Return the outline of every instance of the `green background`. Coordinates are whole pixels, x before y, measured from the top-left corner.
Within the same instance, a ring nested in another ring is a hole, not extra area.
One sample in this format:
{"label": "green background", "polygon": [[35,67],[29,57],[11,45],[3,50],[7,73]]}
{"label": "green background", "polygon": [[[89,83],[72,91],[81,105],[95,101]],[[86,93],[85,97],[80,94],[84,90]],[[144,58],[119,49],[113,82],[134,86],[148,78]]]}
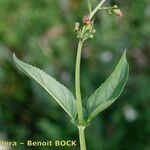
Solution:
{"label": "green background", "polygon": [[[53,99],[39,86],[33,81],[28,78],[17,71],[12,60],[12,53],[16,53],[18,57],[27,62],[42,69],[64,84],[74,92],[74,71],[77,43],[76,35],[73,31],[75,21],[81,22],[81,18],[87,14],[87,2],[82,0],[0,0],[0,139],[23,141],[28,139],[37,140],[78,140],[78,134],[77,129],[70,121],[67,115]],[[82,55],[81,72],[81,80],[82,98],[87,97],[110,75],[118,61],[123,51],[127,48],[127,55],[130,66],[130,75],[127,85],[119,99],[110,107],[99,115],[91,124],[91,126],[86,129],[87,145],[88,150],[149,150],[150,146],[150,0],[129,0],[121,1],[107,1],[108,5],[118,4],[124,13],[124,17],[108,16],[105,11],[98,13],[95,19],[96,25],[96,35],[93,40],[90,40],[85,43]],[[16,147],[15,150],[36,149],[40,150],[47,149],[40,147],[36,148]],[[50,148],[53,149],[70,149],[75,150],[79,149],[79,145],[74,148]]]}

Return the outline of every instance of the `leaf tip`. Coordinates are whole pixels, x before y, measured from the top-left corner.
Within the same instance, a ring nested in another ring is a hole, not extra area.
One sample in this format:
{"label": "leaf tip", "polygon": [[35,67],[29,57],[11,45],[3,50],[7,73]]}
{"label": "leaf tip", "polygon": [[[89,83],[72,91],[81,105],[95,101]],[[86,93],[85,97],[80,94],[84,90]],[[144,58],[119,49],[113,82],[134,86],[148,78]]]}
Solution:
{"label": "leaf tip", "polygon": [[128,62],[127,59],[127,49],[125,49],[122,55],[122,58],[127,62]]}
{"label": "leaf tip", "polygon": [[123,53],[124,56],[128,55],[127,54],[127,49],[125,49]]}
{"label": "leaf tip", "polygon": [[13,60],[16,65],[17,67],[18,65],[19,60],[20,61],[15,54],[14,52],[13,55]]}
{"label": "leaf tip", "polygon": [[13,53],[13,57],[15,57],[15,53]]}
{"label": "leaf tip", "polygon": [[14,52],[13,54],[13,60],[15,61],[17,58]]}

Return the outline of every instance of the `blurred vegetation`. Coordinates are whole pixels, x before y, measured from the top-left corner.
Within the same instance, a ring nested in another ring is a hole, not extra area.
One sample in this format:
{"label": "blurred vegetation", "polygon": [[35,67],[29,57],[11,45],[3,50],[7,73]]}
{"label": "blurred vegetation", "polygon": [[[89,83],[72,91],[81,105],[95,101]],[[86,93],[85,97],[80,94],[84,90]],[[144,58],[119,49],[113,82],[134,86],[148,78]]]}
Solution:
{"label": "blurred vegetation", "polygon": [[[74,91],[74,70],[77,42],[73,29],[75,21],[81,21],[82,16],[86,14],[87,10],[86,1],[80,0],[4,0],[0,0],[0,138],[13,140],[24,141],[27,139],[40,140],[49,140],[67,139],[78,140],[77,128],[69,122],[69,119],[65,113],[47,93],[33,81],[22,75],[17,72],[12,61],[12,53],[16,53],[17,56],[23,60],[41,68]],[[124,49],[128,48],[128,58],[130,65],[130,77],[127,85],[121,96],[114,105],[102,113],[86,130],[87,140],[89,150],[149,150],[150,146],[150,54],[150,0],[132,0],[121,1],[117,0],[113,1],[108,1],[111,5],[118,4],[124,12],[124,17],[108,16],[105,12],[99,13],[95,19],[97,32],[95,38],[85,44],[82,57],[81,80],[81,87],[83,92],[82,97],[88,96],[109,76],[120,57]],[[17,147],[16,150],[27,149],[24,147]],[[47,149],[38,146],[38,150]],[[75,149],[79,149],[77,146]]]}

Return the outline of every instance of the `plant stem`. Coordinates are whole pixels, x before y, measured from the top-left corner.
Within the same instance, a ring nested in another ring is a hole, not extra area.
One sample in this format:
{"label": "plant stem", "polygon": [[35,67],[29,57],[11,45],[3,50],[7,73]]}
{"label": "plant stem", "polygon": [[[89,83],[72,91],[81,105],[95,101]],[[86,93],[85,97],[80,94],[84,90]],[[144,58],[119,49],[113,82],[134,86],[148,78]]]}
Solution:
{"label": "plant stem", "polygon": [[101,7],[106,0],[101,0],[97,6],[95,8],[90,14],[90,19],[92,19],[96,13]]}
{"label": "plant stem", "polygon": [[88,7],[90,14],[92,10],[91,1],[91,0],[88,0]]}
{"label": "plant stem", "polygon": [[84,126],[78,126],[79,133],[80,143],[80,150],[86,150],[86,145],[84,132],[85,128]]}
{"label": "plant stem", "polygon": [[110,8],[114,8],[112,7],[101,7],[98,9],[102,10],[106,10]]}
{"label": "plant stem", "polygon": [[77,52],[76,61],[75,76],[75,90],[77,103],[77,107],[78,117],[79,123],[82,123],[83,119],[82,103],[81,97],[80,82],[80,69],[81,55],[83,45],[83,41],[81,40],[79,40]]}
{"label": "plant stem", "polygon": [[[78,116],[78,128],[79,132],[80,146],[80,150],[86,150],[86,145],[84,131],[85,130],[83,114],[82,101],[81,97],[80,80],[80,68],[81,56],[83,44],[85,40],[86,39],[80,39],[78,44],[76,60],[75,75],[75,90],[77,103],[76,105]],[[91,11],[91,5],[90,0],[88,1],[90,14],[90,21],[93,18],[96,13],[101,7],[106,0],[101,0],[99,4],[97,5],[93,11]],[[82,34],[83,34],[85,27],[85,25],[82,30]]]}
{"label": "plant stem", "polygon": [[[82,124],[83,122],[83,118],[82,103],[81,97],[80,82],[80,70],[81,54],[84,40],[83,42],[83,40],[79,40],[77,51],[76,61],[75,76],[75,89],[76,93],[77,105],[78,118],[79,124]],[[80,150],[86,150],[86,145],[84,132],[85,126],[83,126],[79,125],[78,128],[79,132],[80,146]]]}

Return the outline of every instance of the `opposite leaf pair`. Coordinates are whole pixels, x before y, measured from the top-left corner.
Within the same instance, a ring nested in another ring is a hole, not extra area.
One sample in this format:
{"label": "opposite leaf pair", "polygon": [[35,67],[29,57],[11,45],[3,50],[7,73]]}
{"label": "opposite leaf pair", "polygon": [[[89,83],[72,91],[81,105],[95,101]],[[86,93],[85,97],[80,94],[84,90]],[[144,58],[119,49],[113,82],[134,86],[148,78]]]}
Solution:
{"label": "opposite leaf pair", "polygon": [[[126,59],[126,51],[125,51],[122,56],[114,71],[110,76],[93,94],[86,100],[86,104],[84,108],[87,118],[84,118],[85,122],[88,124],[98,113],[102,111],[108,107],[118,98],[122,91],[127,81],[129,71],[129,67],[128,63]],[[52,96],[74,121],[75,121],[77,117],[76,102],[76,101],[73,95],[65,86],[61,84],[53,78],[41,70],[37,68],[23,62],[17,58],[14,53],[13,58],[15,63],[18,69],[28,76],[36,81]]]}

